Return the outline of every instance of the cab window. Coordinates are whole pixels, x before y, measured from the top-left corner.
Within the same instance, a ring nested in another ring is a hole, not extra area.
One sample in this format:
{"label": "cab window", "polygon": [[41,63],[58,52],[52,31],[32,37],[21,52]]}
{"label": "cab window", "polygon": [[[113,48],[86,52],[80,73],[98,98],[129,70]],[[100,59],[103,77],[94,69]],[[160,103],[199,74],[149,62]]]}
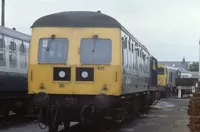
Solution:
{"label": "cab window", "polygon": [[64,38],[53,38],[55,39],[49,38],[42,38],[39,40],[39,44],[38,61],[40,63],[66,63],[68,56],[68,40]]}
{"label": "cab window", "polygon": [[159,75],[163,75],[164,73],[164,68],[158,68],[157,71]]}
{"label": "cab window", "polygon": [[80,51],[80,60],[82,64],[107,64],[111,62],[111,43],[112,43],[110,39],[106,39],[90,38],[85,38],[81,40]]}

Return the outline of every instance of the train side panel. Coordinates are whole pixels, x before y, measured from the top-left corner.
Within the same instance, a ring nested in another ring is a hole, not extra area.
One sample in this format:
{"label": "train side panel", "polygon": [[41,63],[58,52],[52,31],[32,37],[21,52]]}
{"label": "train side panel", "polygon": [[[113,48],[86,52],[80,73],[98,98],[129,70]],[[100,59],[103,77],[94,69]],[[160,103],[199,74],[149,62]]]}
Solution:
{"label": "train side panel", "polygon": [[122,61],[123,73],[123,83],[122,94],[128,94],[140,92],[145,91],[147,91],[150,84],[150,56],[148,52],[143,45],[140,45],[138,41],[134,38],[124,31],[121,31],[122,42],[123,48],[122,53],[122,57],[123,63]]}
{"label": "train side panel", "polygon": [[28,57],[28,50],[29,48],[28,35],[22,34],[21,33],[7,28],[1,27],[0,28],[0,79],[0,86],[1,84],[0,91],[3,92],[13,92],[17,91],[18,92],[22,91],[27,92],[28,88],[27,81],[27,77]]}
{"label": "train side panel", "polygon": [[31,114],[33,111],[33,107],[31,99],[33,99],[28,94],[28,77],[27,72],[28,64],[29,44],[30,36],[9,28],[0,26],[0,87],[0,115],[6,117],[9,115],[9,111],[11,111],[17,114],[22,115],[23,115],[30,112]]}

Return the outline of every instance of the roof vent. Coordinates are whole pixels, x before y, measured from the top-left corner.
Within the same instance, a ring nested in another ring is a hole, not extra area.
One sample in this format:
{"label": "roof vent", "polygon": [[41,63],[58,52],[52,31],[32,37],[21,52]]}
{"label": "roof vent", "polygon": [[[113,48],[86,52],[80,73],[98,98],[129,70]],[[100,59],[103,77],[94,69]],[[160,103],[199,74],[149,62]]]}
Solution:
{"label": "roof vent", "polygon": [[96,12],[101,13],[101,11],[99,10]]}

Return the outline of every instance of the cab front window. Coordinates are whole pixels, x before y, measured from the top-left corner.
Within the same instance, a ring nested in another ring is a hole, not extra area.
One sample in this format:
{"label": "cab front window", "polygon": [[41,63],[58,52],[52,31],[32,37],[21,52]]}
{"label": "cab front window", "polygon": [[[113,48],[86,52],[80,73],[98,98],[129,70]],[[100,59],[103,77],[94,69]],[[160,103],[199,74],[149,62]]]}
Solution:
{"label": "cab front window", "polygon": [[164,68],[158,68],[157,71],[159,75],[164,75]]}
{"label": "cab front window", "polygon": [[38,58],[38,62],[41,63],[66,63],[68,55],[68,40],[64,38],[41,38],[39,41],[39,45]]}
{"label": "cab front window", "polygon": [[80,52],[81,63],[84,64],[107,64],[111,62],[112,46],[112,41],[109,39],[95,39],[90,38],[86,39],[82,39],[81,41]]}

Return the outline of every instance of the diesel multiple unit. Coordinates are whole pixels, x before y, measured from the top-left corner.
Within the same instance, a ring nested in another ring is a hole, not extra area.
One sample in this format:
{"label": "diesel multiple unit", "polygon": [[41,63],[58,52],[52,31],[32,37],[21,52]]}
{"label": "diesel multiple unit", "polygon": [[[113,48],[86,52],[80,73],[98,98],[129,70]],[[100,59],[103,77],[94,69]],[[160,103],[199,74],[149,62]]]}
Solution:
{"label": "diesel multiple unit", "polygon": [[49,131],[57,131],[59,124],[64,124],[66,129],[71,121],[78,121],[83,126],[89,126],[91,122],[95,125],[100,127],[106,119],[110,122],[122,122],[129,117],[135,117],[138,113],[142,112],[155,100],[157,93],[157,59],[150,54],[147,48],[143,45],[115,19],[100,12],[78,11],[73,11],[69,12],[63,12],[51,14],[40,18],[33,23],[32,28],[32,33],[30,47],[28,74],[28,90],[29,94],[34,96],[33,102],[41,108],[41,115],[40,121],[49,126]]}

